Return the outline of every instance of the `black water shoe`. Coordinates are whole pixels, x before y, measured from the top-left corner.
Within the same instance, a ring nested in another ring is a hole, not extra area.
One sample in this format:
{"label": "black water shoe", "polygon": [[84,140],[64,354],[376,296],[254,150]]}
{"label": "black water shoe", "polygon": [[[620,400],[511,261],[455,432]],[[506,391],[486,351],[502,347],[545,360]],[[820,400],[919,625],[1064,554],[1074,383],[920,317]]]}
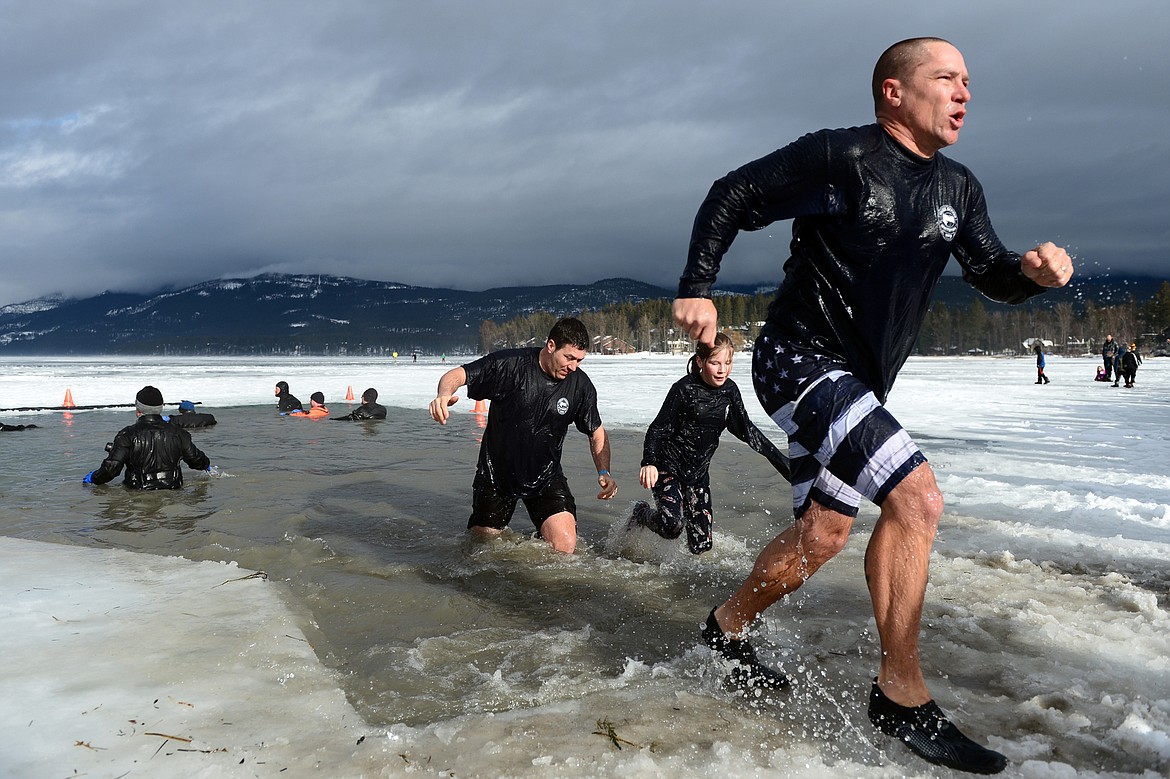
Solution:
{"label": "black water shoe", "polygon": [[933,700],[915,707],[906,707],[895,703],[882,692],[875,680],[871,690],[868,713],[871,723],[885,734],[900,739],[909,749],[928,762],[967,772],[981,774],[995,774],[1003,771],[1007,764],[1006,756],[981,746],[968,738],[949,721]]}
{"label": "black water shoe", "polygon": [[627,523],[627,531],[643,527],[651,529],[649,519],[652,513],[652,509],[647,501],[637,501],[632,508],[632,513]]}
{"label": "black water shoe", "polygon": [[790,681],[786,676],[764,665],[759,661],[753,648],[748,641],[730,638],[726,636],[716,620],[713,608],[701,633],[706,645],[736,664],[730,674],[731,681],[738,686],[748,688],[761,688],[775,690],[782,690],[790,687]]}

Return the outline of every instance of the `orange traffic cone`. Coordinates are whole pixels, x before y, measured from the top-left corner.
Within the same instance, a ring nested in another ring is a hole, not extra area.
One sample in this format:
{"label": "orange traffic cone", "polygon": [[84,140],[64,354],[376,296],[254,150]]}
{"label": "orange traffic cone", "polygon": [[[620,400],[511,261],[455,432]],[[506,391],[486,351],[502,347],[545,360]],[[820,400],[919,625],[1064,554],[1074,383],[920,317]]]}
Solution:
{"label": "orange traffic cone", "polygon": [[485,400],[479,399],[481,400],[476,400],[474,408],[473,413],[479,414],[483,414],[487,413],[487,408]]}
{"label": "orange traffic cone", "polygon": [[71,394],[71,390],[67,388],[62,406],[65,408],[75,408],[76,406],[73,399]]}
{"label": "orange traffic cone", "polygon": [[355,399],[352,389],[352,386],[347,386],[347,392],[345,398],[346,401],[354,401]]}

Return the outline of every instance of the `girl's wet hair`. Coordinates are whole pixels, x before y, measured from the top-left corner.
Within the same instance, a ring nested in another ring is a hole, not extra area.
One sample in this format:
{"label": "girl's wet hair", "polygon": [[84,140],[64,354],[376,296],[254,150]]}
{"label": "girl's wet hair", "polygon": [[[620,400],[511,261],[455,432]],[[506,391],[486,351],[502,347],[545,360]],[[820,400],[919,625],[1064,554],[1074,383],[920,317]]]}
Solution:
{"label": "girl's wet hair", "polygon": [[701,373],[700,363],[710,359],[712,355],[723,350],[728,350],[734,354],[734,347],[730,338],[727,334],[720,332],[715,337],[710,345],[700,342],[696,344],[696,351],[688,362],[688,372],[697,379]]}

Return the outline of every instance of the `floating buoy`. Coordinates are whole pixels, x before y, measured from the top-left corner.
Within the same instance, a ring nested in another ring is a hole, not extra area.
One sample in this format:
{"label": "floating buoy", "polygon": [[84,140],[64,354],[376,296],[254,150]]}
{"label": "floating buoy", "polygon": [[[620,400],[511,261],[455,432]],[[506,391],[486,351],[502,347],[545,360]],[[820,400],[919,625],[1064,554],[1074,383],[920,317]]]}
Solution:
{"label": "floating buoy", "polygon": [[67,388],[65,394],[64,399],[62,405],[65,408],[75,408],[76,406],[72,397],[71,393],[71,389]]}
{"label": "floating buoy", "polygon": [[351,385],[347,387],[347,392],[345,398],[346,401],[354,401],[355,399],[352,389]]}
{"label": "floating buoy", "polygon": [[476,400],[474,408],[473,413],[479,414],[483,414],[487,413],[486,401],[479,399],[481,400]]}

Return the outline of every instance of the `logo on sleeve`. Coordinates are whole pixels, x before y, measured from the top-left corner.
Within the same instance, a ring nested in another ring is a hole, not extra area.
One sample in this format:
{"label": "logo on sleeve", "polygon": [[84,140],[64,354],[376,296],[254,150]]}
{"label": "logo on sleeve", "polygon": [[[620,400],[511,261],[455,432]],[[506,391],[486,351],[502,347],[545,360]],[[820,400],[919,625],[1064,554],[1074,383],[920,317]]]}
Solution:
{"label": "logo on sleeve", "polygon": [[939,206],[937,215],[940,232],[944,239],[951,242],[957,234],[959,223],[958,213],[950,204]]}
{"label": "logo on sleeve", "polygon": [[569,408],[569,403],[568,398],[562,397],[557,400],[556,409],[559,415],[564,415],[568,412]]}

